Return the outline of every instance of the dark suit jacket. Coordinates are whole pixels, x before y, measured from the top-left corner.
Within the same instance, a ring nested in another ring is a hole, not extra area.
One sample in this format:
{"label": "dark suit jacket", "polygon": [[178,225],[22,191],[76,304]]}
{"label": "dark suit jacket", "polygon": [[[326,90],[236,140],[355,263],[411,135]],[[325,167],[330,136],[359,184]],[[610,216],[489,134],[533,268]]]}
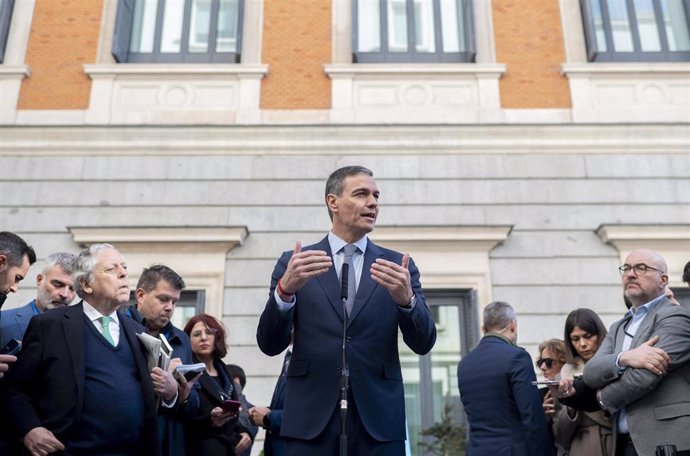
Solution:
{"label": "dark suit jacket", "polygon": [[[8,373],[2,394],[2,410],[12,410],[12,427],[17,437],[22,437],[33,428],[42,426],[54,433],[59,440],[79,420],[83,405],[85,373],[85,323],[82,302],[76,305],[52,310],[32,319],[24,336],[22,349],[16,363]],[[156,399],[144,352],[135,334],[144,332],[144,328],[118,311],[121,330],[120,337],[126,337],[132,349],[139,373],[145,407],[143,436],[147,454],[159,455],[159,446],[156,419]]]}
{"label": "dark suit jacket", "polygon": [[554,449],[547,426],[538,390],[532,383],[536,378],[529,354],[521,348],[512,345],[498,336],[486,335],[477,347],[461,360],[458,367],[458,385],[470,426],[470,436],[466,456],[484,455],[501,456],[552,456]]}
{"label": "dark suit jacket", "polygon": [[27,327],[32,317],[36,315],[33,310],[34,300],[23,306],[18,308],[6,310],[0,312],[0,348],[5,346],[9,340],[13,339],[22,340]]}
{"label": "dark suit jacket", "polygon": [[266,428],[266,432],[264,446],[264,452],[265,456],[284,456],[285,452],[283,439],[280,436],[284,403],[285,391],[287,380],[287,373],[281,372],[275,387],[274,392],[269,407],[271,411],[269,412],[270,428]]}
{"label": "dark suit jacket", "polygon": [[[405,440],[405,413],[403,383],[398,351],[398,327],[402,332],[404,341],[415,353],[426,354],[433,347],[436,337],[436,329],[419,282],[419,272],[411,259],[409,266],[413,289],[417,299],[416,307],[407,312],[396,305],[385,288],[377,285],[370,277],[369,270],[376,257],[401,264],[402,254],[378,246],[369,240],[363,260],[363,271],[347,329],[347,355],[349,364],[351,392],[363,425],[370,435],[380,441]],[[282,255],[273,271],[269,299],[261,316],[257,332],[258,345],[265,354],[274,356],[284,351],[290,342],[290,333],[294,324],[295,331],[292,358],[289,366],[280,436],[312,440],[324,429],[334,411],[340,393],[341,357],[343,314],[339,281],[334,267],[320,276],[310,280],[296,293],[296,305],[286,314],[281,313],[274,298],[274,290],[278,280],[283,275],[293,251],[287,251]],[[327,237],[321,241],[302,250],[322,250],[331,255]]]}

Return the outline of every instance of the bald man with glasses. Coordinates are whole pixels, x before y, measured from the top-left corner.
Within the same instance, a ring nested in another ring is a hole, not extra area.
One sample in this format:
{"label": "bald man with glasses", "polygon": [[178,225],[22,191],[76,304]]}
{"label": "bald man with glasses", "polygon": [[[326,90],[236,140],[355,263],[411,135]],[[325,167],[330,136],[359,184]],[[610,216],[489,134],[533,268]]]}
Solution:
{"label": "bald man with glasses", "polygon": [[584,381],[588,386],[597,390],[598,404],[613,415],[614,432],[616,436],[615,449],[616,456],[653,456],[658,445],[675,445],[680,454],[690,454],[690,337],[690,313],[685,308],[671,303],[665,295],[665,289],[668,284],[667,266],[665,260],[655,251],[640,249],[630,253],[620,269],[624,294],[632,306],[623,318],[613,324],[596,354],[585,366]]}

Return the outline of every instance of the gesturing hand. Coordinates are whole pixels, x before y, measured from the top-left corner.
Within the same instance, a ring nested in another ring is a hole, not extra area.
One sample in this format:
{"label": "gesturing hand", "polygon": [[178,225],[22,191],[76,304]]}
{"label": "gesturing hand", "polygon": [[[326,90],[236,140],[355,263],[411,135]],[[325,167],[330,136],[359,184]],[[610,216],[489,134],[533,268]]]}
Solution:
{"label": "gesturing hand", "polygon": [[332,265],[332,258],[324,251],[317,250],[301,251],[301,242],[296,242],[292,257],[289,261],[285,272],[280,280],[280,288],[278,291],[281,298],[285,301],[290,301],[292,295],[301,289],[309,279],[320,275],[329,270]]}
{"label": "gesturing hand", "polygon": [[619,360],[620,365],[630,367],[642,369],[646,369],[658,376],[663,375],[667,372],[669,364],[671,360],[670,356],[662,349],[654,347],[659,340],[659,336],[655,335],[642,345],[628,351],[622,353]]}
{"label": "gesturing hand", "polygon": [[413,291],[411,285],[411,277],[408,269],[409,263],[409,254],[405,253],[402,258],[401,265],[379,258],[371,265],[371,278],[377,283],[387,289],[395,303],[400,306],[407,307],[413,295]]}

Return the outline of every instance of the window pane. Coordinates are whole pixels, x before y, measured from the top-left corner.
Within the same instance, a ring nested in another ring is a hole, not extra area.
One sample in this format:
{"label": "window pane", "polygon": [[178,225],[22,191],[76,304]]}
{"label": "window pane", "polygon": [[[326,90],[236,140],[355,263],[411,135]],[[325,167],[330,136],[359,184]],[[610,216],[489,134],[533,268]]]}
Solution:
{"label": "window pane", "polygon": [[388,4],[387,12],[388,16],[388,44],[389,52],[407,52],[407,19],[406,0],[387,0]]}
{"label": "window pane", "polygon": [[625,0],[608,0],[609,13],[613,38],[613,43],[615,52],[633,52],[633,47],[632,38],[628,13]]}
{"label": "window pane", "polygon": [[414,0],[415,34],[415,47],[418,52],[435,52],[435,34],[433,4],[433,0]]}
{"label": "window pane", "polygon": [[217,29],[216,52],[237,52],[237,41],[239,30],[238,24],[239,22],[239,0],[221,0],[220,3]]}
{"label": "window pane", "polygon": [[158,0],[136,0],[134,8],[132,28],[130,43],[130,52],[149,53],[153,52],[153,48]]}
{"label": "window pane", "polygon": [[189,53],[206,53],[208,50],[208,45],[210,25],[210,16],[211,0],[192,0],[192,5],[190,22],[189,45]]}
{"label": "window pane", "polygon": [[593,24],[595,33],[596,45],[596,51],[601,52],[607,52],[607,47],[604,29],[602,12],[601,7],[600,0],[591,0],[591,8],[593,19]]}
{"label": "window pane", "polygon": [[179,53],[181,50],[182,30],[184,11],[184,0],[166,0],[164,9],[163,24],[161,40],[161,53]]}
{"label": "window pane", "polygon": [[[433,412],[433,421],[437,423],[441,421],[442,410],[446,404],[451,407],[455,423],[460,424],[463,420],[457,380],[457,367],[460,360],[461,346],[461,332],[467,328],[461,328],[460,305],[446,305],[438,306],[431,304],[431,311],[437,326],[437,341],[430,355],[430,363],[425,365],[420,362],[420,358],[405,345],[400,335],[399,340],[399,349],[404,381],[407,425],[410,448],[412,456],[422,456],[426,454],[419,444],[421,440],[420,432],[427,426],[422,422],[423,408],[431,408]],[[430,395],[432,399],[432,404],[423,404],[421,400],[424,396],[422,378],[426,374],[431,376]],[[434,293],[430,293],[427,303],[431,303]],[[420,367],[431,370],[420,374]]]}
{"label": "window pane", "polygon": [[642,51],[649,52],[657,52],[661,51],[661,44],[652,0],[635,0],[634,3],[636,17],[641,46]]}
{"label": "window pane", "polygon": [[690,32],[688,26],[688,20],[682,0],[661,0],[661,4],[663,13],[663,18],[669,49],[671,51],[690,51]]}
{"label": "window pane", "polygon": [[464,22],[462,5],[460,4],[462,0],[440,0],[440,14],[442,26],[443,52],[458,52],[466,50],[465,37],[463,31],[463,24]]}
{"label": "window pane", "polygon": [[380,52],[381,48],[380,37],[381,37],[380,22],[380,0],[357,0],[357,30],[358,52]]}

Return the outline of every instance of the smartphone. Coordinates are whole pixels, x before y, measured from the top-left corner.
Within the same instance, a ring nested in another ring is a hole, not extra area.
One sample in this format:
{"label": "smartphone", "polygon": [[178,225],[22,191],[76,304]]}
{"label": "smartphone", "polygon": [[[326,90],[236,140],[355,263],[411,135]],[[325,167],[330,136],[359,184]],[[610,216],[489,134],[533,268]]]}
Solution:
{"label": "smartphone", "polygon": [[185,378],[186,381],[189,382],[195,379],[200,376],[203,372],[204,371],[188,371],[183,374]]}
{"label": "smartphone", "polygon": [[232,400],[224,400],[222,405],[221,408],[222,408],[224,412],[232,412],[236,413],[238,412],[241,405],[241,402]]}
{"label": "smartphone", "polygon": [[0,354],[16,355],[20,350],[22,345],[20,340],[14,339],[10,339],[6,345],[1,349],[0,350]]}
{"label": "smartphone", "polygon": [[547,385],[545,386],[552,385],[559,385],[560,381],[558,380],[542,380],[540,381],[531,381],[532,385]]}

